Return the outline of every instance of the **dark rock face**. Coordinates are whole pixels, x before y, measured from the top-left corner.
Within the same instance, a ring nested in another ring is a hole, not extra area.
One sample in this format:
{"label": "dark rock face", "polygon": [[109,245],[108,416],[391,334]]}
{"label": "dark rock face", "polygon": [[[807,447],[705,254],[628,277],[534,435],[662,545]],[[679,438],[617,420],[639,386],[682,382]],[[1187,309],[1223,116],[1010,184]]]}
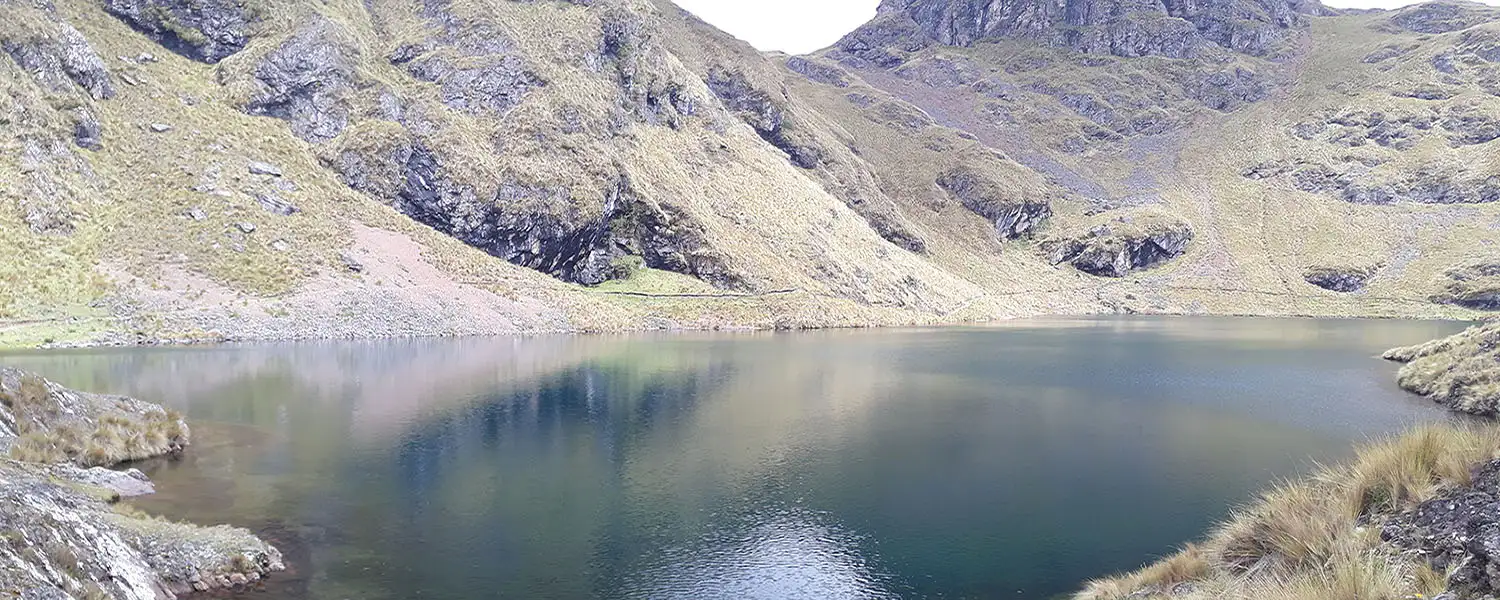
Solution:
{"label": "dark rock face", "polygon": [[1404,173],[1386,174],[1372,170],[1380,163],[1370,164],[1351,162],[1331,165],[1317,162],[1300,161],[1275,161],[1254,166],[1242,172],[1242,176],[1252,180],[1279,179],[1302,191],[1335,197],[1351,203],[1380,205],[1408,202],[1427,204],[1474,204],[1500,201],[1500,176],[1464,171],[1446,171],[1434,166]]}
{"label": "dark rock face", "polygon": [[985,176],[967,168],[958,168],[947,172],[938,178],[936,184],[971,211],[991,221],[1000,235],[1007,239],[1014,239],[1032,233],[1054,214],[1051,207],[1047,202],[1021,200],[1010,200],[1006,198],[1001,187]]}
{"label": "dark rock face", "polygon": [[1303,14],[1327,14],[1318,2],[1287,2],[1283,0],[1238,0],[1141,2],[1137,0],[1069,0],[1062,2],[993,0],[884,0],[876,20],[838,43],[840,52],[862,66],[889,68],[903,61],[899,52],[913,52],[933,43],[966,47],[986,38],[1011,37],[1035,39],[1089,53],[1110,54],[1123,57],[1162,56],[1181,58],[1196,56],[1215,46],[1250,55],[1265,56],[1277,53],[1292,30],[1304,24]]}
{"label": "dark rock face", "polygon": [[625,177],[620,176],[604,201],[602,214],[592,217],[548,208],[568,205],[569,190],[546,188],[508,181],[489,194],[448,177],[437,154],[422,144],[407,144],[376,155],[346,151],[332,167],[339,170],[347,185],[389,202],[411,218],[505,260],[573,282],[594,285],[615,277],[615,260],[628,256],[641,256],[647,266],[692,275],[724,289],[748,289],[747,280],[730,265],[729,259],[708,246],[701,227],[683,212],[667,206],[656,208],[639,197]]}
{"label": "dark rock face", "polygon": [[1142,226],[1132,223],[1117,222],[1097,227],[1080,236],[1046,241],[1041,247],[1052,264],[1069,263],[1081,271],[1097,276],[1118,278],[1140,270],[1154,267],[1184,254],[1195,234],[1188,225],[1179,221],[1165,221]]}
{"label": "dark rock face", "polygon": [[112,98],[116,93],[104,62],[80,32],[67,23],[55,22],[49,35],[28,39],[0,38],[0,47],[44,88],[56,93],[72,92],[75,85],[95,100]]}
{"label": "dark rock face", "polygon": [[1318,287],[1331,291],[1343,293],[1355,292],[1365,288],[1369,281],[1379,269],[1371,268],[1343,267],[1314,267],[1307,270],[1304,274],[1305,281]]}
{"label": "dark rock face", "polygon": [[778,96],[755,87],[742,72],[713,66],[704,81],[728,110],[752,128],[760,138],[786,153],[790,163],[802,169],[809,170],[822,179],[826,187],[860,215],[884,239],[912,252],[926,251],[926,242],[912,230],[892,203],[874,197],[880,195],[871,175],[852,163],[851,157],[840,159],[820,145],[816,137],[797,127],[796,114],[783,90]]}
{"label": "dark rock face", "polygon": [[[409,74],[418,79],[436,84],[440,87],[442,100],[446,106],[473,114],[502,115],[519,104],[528,91],[546,83],[526,68],[524,62],[518,57],[510,55],[492,56],[488,63],[475,66],[460,66],[439,54],[405,62]],[[415,48],[403,48],[392,61],[402,65],[406,52],[417,53]]]}
{"label": "dark rock face", "polygon": [[1500,461],[1491,461],[1475,468],[1470,486],[1445,492],[1408,512],[1389,519],[1381,529],[1382,539],[1405,549],[1420,551],[1429,561],[1434,570],[1440,573],[1452,569],[1449,579],[1449,590],[1462,598],[1491,597],[1500,592],[1500,495]]}
{"label": "dark rock face", "polygon": [[782,103],[768,93],[753,87],[742,73],[722,68],[712,69],[707,79],[708,86],[720,99],[726,107],[754,129],[761,138],[786,153],[793,164],[804,169],[815,169],[822,160],[823,152],[819,147],[800,143],[792,138],[790,129],[787,125],[787,115]]}
{"label": "dark rock face", "polygon": [[244,48],[248,42],[249,28],[255,18],[244,2],[236,0],[105,0],[104,6],[107,11],[170,50],[192,59],[209,63],[216,63]]}
{"label": "dark rock face", "polygon": [[288,121],[295,135],[313,142],[322,142],[336,137],[348,124],[349,112],[345,98],[351,91],[356,67],[357,51],[352,44],[342,43],[337,26],[322,17],[318,17],[305,25],[263,59],[255,68],[254,75],[259,91],[246,105],[248,114],[268,116]]}
{"label": "dark rock face", "polygon": [[697,113],[700,100],[692,94],[683,82],[674,80],[668,73],[666,54],[655,42],[640,14],[621,8],[612,8],[602,15],[599,55],[614,71],[620,93],[620,105],[636,120],[652,125],[661,125],[678,128],[684,119]]}

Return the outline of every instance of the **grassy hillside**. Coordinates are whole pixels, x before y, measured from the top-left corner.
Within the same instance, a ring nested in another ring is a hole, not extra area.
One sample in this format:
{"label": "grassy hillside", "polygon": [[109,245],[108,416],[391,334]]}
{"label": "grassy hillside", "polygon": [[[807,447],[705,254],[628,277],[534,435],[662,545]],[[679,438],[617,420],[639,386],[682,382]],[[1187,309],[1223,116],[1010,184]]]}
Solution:
{"label": "grassy hillside", "polygon": [[1057,313],[1112,312],[1414,316],[1470,316],[1496,306],[1488,283],[1496,188],[1494,14],[1458,4],[1432,12],[1295,17],[1272,46],[1178,56],[1176,47],[1101,50],[1029,36],[990,36],[963,47],[930,43],[885,66],[862,63],[833,51],[809,58],[760,53],[661,0],[507,2],[438,0],[208,2],[194,11],[177,1],[60,0],[49,4],[3,0],[0,48],[0,194],[0,345],[474,334],[662,328],[787,327],[913,324]]}
{"label": "grassy hillside", "polygon": [[[1487,306],[1441,300],[1451,270],[1487,264],[1495,251],[1488,242],[1500,212],[1494,132],[1496,64],[1485,56],[1494,49],[1494,11],[1480,5],[1446,2],[1390,13],[1308,17],[1289,42],[1296,50],[1271,58],[1224,52],[1207,58],[1134,57],[1088,54],[1040,41],[1007,37],[983,39],[968,46],[930,45],[882,66],[849,54],[850,41],[821,54],[826,64],[844,66],[865,81],[918,106],[939,123],[960,128],[1043,173],[1084,200],[1088,213],[1149,206],[1189,222],[1197,236],[1179,263],[1120,282],[1094,280],[1098,293],[1133,309],[1243,313],[1342,314],[1398,316],[1466,314],[1444,305]],[[830,86],[811,86],[808,95],[825,98],[827,110],[843,110]],[[1079,222],[1062,213],[1059,223]],[[855,34],[861,44],[874,34]]]}

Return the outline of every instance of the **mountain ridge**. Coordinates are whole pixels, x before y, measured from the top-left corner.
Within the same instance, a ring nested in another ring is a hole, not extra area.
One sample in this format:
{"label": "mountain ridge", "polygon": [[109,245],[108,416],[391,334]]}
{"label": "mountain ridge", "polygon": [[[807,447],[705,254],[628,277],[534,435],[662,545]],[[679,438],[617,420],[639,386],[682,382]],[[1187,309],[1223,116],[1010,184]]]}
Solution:
{"label": "mountain ridge", "polygon": [[[1416,316],[1471,316],[1490,307],[1485,237],[1499,181],[1489,145],[1494,103],[1493,11],[1446,1],[1392,13],[1335,16],[1315,3],[885,1],[875,20],[826,51],[798,57],[759,52],[665,1],[531,2],[452,0],[182,2],[178,0],[3,0],[16,19],[0,28],[4,78],[3,196],[15,208],[0,226],[0,243],[15,249],[0,265],[0,340],[20,345],[690,328],[891,325],[1098,312]],[[1359,52],[1323,42],[1332,35],[1358,40]]]}

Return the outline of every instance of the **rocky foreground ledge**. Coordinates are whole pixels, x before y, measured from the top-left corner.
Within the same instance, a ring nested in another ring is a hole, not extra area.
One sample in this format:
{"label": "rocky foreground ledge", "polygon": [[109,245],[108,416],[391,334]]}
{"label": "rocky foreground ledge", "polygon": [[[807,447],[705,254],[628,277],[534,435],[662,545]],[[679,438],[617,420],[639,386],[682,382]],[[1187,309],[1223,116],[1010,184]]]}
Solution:
{"label": "rocky foreground ledge", "polygon": [[0,596],[42,600],[160,600],[195,591],[237,588],[284,568],[280,552],[244,529],[225,526],[207,527],[165,521],[117,503],[122,497],[148,494],[155,490],[140,470],[116,471],[105,466],[182,451],[189,443],[189,430],[180,416],[159,406],[130,398],[82,393],[13,369],[0,368]]}
{"label": "rocky foreground ledge", "polygon": [[[1353,464],[1328,467],[1303,480],[1286,483],[1268,492],[1209,533],[1204,540],[1139,571],[1092,582],[1074,600],[1414,600],[1493,600],[1500,596],[1500,424],[1471,422],[1459,425],[1426,426],[1396,439],[1362,448]],[[1384,357],[1406,363],[1398,377],[1402,387],[1443,403],[1455,411],[1494,417],[1500,404],[1500,323],[1491,323],[1430,343],[1390,350]]]}
{"label": "rocky foreground ledge", "polygon": [[1428,426],[1396,439],[1362,448],[1353,464],[1329,467],[1307,478],[1278,486],[1241,510],[1198,543],[1188,545],[1177,554],[1132,573],[1092,582],[1074,600],[1490,600],[1500,593],[1500,451],[1500,428],[1488,424],[1477,426]]}

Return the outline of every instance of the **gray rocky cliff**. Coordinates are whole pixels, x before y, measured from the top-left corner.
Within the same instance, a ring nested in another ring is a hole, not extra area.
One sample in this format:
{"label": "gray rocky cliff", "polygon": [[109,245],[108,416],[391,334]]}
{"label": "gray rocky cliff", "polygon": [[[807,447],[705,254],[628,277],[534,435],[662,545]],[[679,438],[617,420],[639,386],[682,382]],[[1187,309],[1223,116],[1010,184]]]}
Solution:
{"label": "gray rocky cliff", "polygon": [[1351,267],[1317,266],[1308,269],[1304,274],[1304,280],[1313,285],[1329,291],[1344,293],[1354,292],[1364,289],[1372,278],[1379,272],[1379,267]]}
{"label": "gray rocky cliff", "polygon": [[1033,39],[1090,53],[1111,54],[1124,57],[1155,56],[1182,58],[1223,50],[1257,56],[1272,56],[1284,51],[1288,38],[1305,23],[1305,16],[1331,13],[1315,0],[1214,0],[1207,2],[1179,0],[884,0],[875,20],[840,41],[837,49],[855,61],[890,68],[901,61],[901,53],[915,51],[932,44],[967,46],[985,39],[1004,37]]}

